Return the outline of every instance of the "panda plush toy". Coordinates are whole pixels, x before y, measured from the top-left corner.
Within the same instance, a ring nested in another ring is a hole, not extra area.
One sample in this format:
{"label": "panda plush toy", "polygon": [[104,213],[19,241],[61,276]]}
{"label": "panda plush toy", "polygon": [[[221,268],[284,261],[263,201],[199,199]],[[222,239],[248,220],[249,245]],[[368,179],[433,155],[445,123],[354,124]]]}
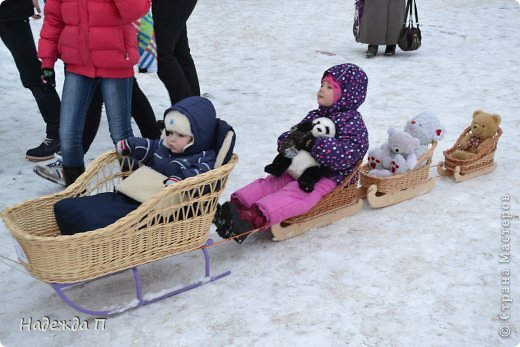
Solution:
{"label": "panda plush toy", "polygon": [[312,121],[305,121],[292,128],[287,139],[280,147],[280,151],[271,164],[265,166],[265,171],[278,177],[285,172],[297,180],[301,189],[306,192],[312,192],[315,185],[321,177],[325,176],[328,172],[327,168],[321,166],[310,154],[315,138],[320,137],[328,137],[333,138],[336,134],[335,126],[332,120],[326,117],[319,117]]}

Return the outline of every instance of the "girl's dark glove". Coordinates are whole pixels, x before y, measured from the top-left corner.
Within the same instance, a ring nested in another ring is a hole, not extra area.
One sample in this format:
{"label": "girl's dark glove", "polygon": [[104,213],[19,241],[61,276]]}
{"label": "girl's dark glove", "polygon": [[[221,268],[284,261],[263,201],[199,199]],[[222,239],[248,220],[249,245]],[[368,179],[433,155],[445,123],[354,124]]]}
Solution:
{"label": "girl's dark glove", "polygon": [[47,87],[52,87],[54,88],[56,86],[55,75],[54,69],[47,68],[43,68],[41,71],[41,79],[44,86],[44,87],[49,88]]}
{"label": "girl's dark glove", "polygon": [[295,126],[297,130],[298,130],[302,132],[308,132],[312,130],[313,126],[312,122],[307,120],[308,121],[303,121]]}
{"label": "girl's dark glove", "polygon": [[297,134],[299,135],[294,138],[296,145],[298,149],[303,150],[310,152],[311,151],[313,147],[315,142],[315,138],[311,132],[306,132],[304,133],[299,133]]}

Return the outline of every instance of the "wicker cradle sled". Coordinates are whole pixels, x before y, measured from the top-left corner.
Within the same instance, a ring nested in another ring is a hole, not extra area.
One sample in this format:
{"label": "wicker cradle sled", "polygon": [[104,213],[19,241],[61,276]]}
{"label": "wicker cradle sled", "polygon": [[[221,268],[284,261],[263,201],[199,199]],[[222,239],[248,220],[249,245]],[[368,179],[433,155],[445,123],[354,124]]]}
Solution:
{"label": "wicker cradle sled", "polygon": [[427,193],[431,191],[435,185],[435,179],[429,176],[429,172],[433,154],[437,145],[437,141],[433,141],[429,148],[418,160],[416,167],[403,173],[387,177],[381,177],[373,176],[369,174],[370,169],[366,163],[360,168],[360,182],[363,190],[365,190],[367,200],[371,207],[375,208],[379,208],[395,204],[415,197],[419,195]]}
{"label": "wicker cradle sled", "polygon": [[461,134],[453,146],[449,149],[443,152],[445,160],[438,163],[437,169],[440,176],[453,176],[456,182],[460,182],[480,176],[491,172],[496,169],[497,165],[494,161],[494,156],[498,141],[503,132],[501,128],[498,128],[496,133],[488,144],[476,155],[473,158],[466,160],[457,159],[452,156],[454,152],[458,149],[458,144],[466,134],[470,132],[471,127],[467,127]]}
{"label": "wicker cradle sled", "polygon": [[[73,184],[61,192],[27,201],[1,211],[4,222],[19,245],[17,249],[20,262],[35,277],[50,284],[62,299],[79,311],[93,315],[108,315],[162,299],[199,286],[227,275],[229,271],[213,277],[209,275],[209,258],[207,248],[212,242],[208,235],[219,197],[224,189],[228,176],[239,159],[234,154],[228,163],[203,174],[183,180],[167,187],[151,199],[143,203],[135,210],[109,226],[92,231],[66,236],[61,235],[54,216],[53,205],[64,198],[82,196],[114,191],[114,187],[132,172],[129,160],[113,152],[107,152],[94,160],[83,175]],[[178,290],[150,299],[143,299],[137,266],[157,260],[201,248],[206,260],[205,279]],[[72,302],[64,293],[63,289],[79,282],[90,280],[132,268],[136,285],[137,303],[130,307],[99,311],[88,310]]]}
{"label": "wicker cradle sled", "polygon": [[302,234],[308,230],[324,226],[356,213],[360,211],[363,205],[362,195],[357,187],[359,178],[359,170],[361,165],[361,161],[349,176],[331,192],[323,198],[310,210],[305,214],[288,219],[278,224],[270,226],[270,230],[275,240],[280,241]]}

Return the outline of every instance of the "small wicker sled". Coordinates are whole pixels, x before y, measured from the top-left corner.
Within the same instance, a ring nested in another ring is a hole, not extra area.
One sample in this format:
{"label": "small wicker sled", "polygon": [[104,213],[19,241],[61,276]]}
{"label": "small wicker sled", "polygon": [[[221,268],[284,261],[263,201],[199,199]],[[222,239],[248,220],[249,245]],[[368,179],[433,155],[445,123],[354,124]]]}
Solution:
{"label": "small wicker sled", "polygon": [[494,156],[498,141],[503,132],[501,128],[498,128],[496,133],[488,144],[476,155],[473,158],[466,160],[457,159],[452,156],[454,152],[458,149],[458,144],[466,134],[470,132],[471,128],[469,127],[464,130],[455,143],[451,148],[443,152],[445,160],[438,163],[437,169],[440,176],[453,176],[456,182],[462,182],[491,172],[496,169],[497,165],[494,161]]}
{"label": "small wicker sled", "polygon": [[356,213],[362,208],[363,203],[362,196],[360,196],[357,188],[359,176],[359,168],[361,163],[359,163],[351,174],[339,185],[322,199],[310,210],[305,214],[291,218],[270,227],[271,232],[275,240],[280,241],[302,234],[310,229],[324,226]]}
{"label": "small wicker sled", "polygon": [[433,141],[429,148],[418,160],[416,167],[403,173],[387,177],[381,177],[373,176],[369,174],[370,169],[366,163],[360,168],[360,181],[362,188],[366,193],[366,198],[372,208],[379,208],[395,204],[413,198],[417,196],[431,191],[435,185],[435,179],[429,177],[429,172],[433,154],[437,145],[437,141]]}
{"label": "small wicker sled", "polygon": [[[138,208],[109,226],[91,231],[67,236],[61,235],[55,219],[53,207],[56,202],[65,198],[91,195],[104,192],[113,192],[116,185],[132,172],[130,160],[120,156],[115,152],[107,152],[94,160],[83,175],[73,184],[61,192],[27,201],[2,211],[3,220],[18,244],[17,250],[20,262],[33,276],[52,285],[59,296],[71,306],[82,312],[93,315],[106,315],[121,312],[121,308],[101,311],[88,310],[73,303],[61,290],[74,284],[132,268],[137,288],[137,304],[124,310],[153,302],[179,293],[225,276],[228,272],[212,277],[209,273],[209,259],[206,248],[212,243],[208,236],[218,200],[225,187],[228,176],[238,160],[235,154],[228,163],[206,173],[180,181],[165,188],[153,198],[141,204]],[[143,299],[137,266],[167,257],[191,251],[202,248],[206,262],[205,279],[178,290],[147,300]]]}

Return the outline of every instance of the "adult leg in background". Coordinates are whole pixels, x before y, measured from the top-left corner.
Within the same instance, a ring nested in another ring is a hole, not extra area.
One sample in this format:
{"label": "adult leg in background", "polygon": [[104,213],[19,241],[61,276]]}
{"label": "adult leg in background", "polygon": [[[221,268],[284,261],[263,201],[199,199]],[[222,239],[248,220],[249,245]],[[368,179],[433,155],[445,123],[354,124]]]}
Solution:
{"label": "adult leg in background", "polygon": [[169,94],[172,105],[189,96],[200,95],[200,89],[196,69],[190,51],[187,34],[186,23],[196,4],[197,0],[154,0],[152,3],[152,12],[154,20],[154,26],[157,48],[158,70],[158,76],[164,84]]}
{"label": "adult leg in background", "polygon": [[35,148],[28,150],[26,154],[27,159],[37,161],[51,159],[55,152],[59,152],[59,124],[60,102],[59,96],[54,87],[50,86],[44,86],[41,81],[41,63],[37,57],[37,53],[32,33],[28,19],[8,21],[0,23],[0,37],[13,56],[17,68],[19,72],[21,81],[24,87],[30,89],[38,106],[40,112],[46,124],[46,138],[41,145]]}
{"label": "adult leg in background", "polygon": [[158,139],[160,136],[160,130],[157,124],[155,116],[153,109],[144,93],[140,88],[134,76],[133,80],[132,93],[132,115],[140,131],[142,137],[153,139]]}

